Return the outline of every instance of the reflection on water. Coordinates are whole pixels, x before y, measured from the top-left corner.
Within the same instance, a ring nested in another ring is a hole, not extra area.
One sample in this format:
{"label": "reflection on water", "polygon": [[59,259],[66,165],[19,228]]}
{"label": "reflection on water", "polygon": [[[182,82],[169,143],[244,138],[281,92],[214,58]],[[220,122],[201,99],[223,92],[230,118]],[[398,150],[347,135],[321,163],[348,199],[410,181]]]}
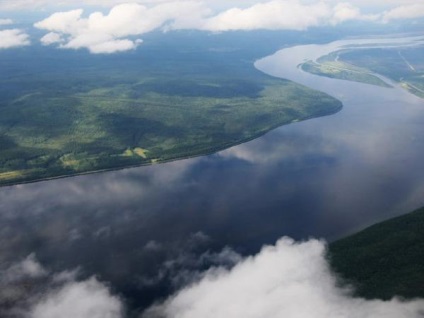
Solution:
{"label": "reflection on water", "polygon": [[219,250],[228,245],[241,254],[254,253],[261,246],[286,234],[299,240],[310,236],[334,239],[377,221],[407,212],[424,204],[424,168],[424,101],[400,89],[390,89],[318,77],[300,71],[296,66],[305,58],[315,58],[311,52],[325,52],[338,46],[305,46],[286,49],[257,63],[258,68],[271,74],[291,79],[334,95],[343,101],[344,109],[335,115],[284,126],[256,140],[213,155],[164,164],[4,188],[0,188],[0,262],[2,269],[34,252],[40,262],[55,271],[79,267],[86,276],[94,274],[109,282],[129,299],[142,306],[167,293],[168,289],[186,282],[185,272],[204,268],[215,263],[228,262],[228,256],[220,258]]}

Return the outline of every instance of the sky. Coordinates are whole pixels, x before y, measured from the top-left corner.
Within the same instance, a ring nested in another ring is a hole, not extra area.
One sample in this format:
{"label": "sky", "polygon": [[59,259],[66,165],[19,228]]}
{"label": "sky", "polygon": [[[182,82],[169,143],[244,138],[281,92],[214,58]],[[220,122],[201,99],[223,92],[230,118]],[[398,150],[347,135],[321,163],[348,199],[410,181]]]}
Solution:
{"label": "sky", "polygon": [[[29,45],[40,40],[43,45],[67,49],[84,49],[94,54],[108,54],[132,50],[143,44],[143,35],[156,30],[168,31],[186,29],[192,29],[210,32],[223,32],[237,30],[294,30],[303,31],[313,27],[326,26],[335,26],[350,21],[368,21],[372,23],[386,24],[395,21],[412,20],[424,17],[424,3],[420,0],[349,0],[345,1],[321,0],[265,0],[261,1],[241,0],[216,1],[206,0],[183,0],[179,1],[159,0],[107,0],[103,1],[95,0],[76,1],[66,0],[59,1],[47,0],[0,0],[0,49],[5,49]],[[44,17],[39,20],[33,21],[33,25],[28,27],[16,27],[14,23],[19,23],[19,13],[33,12]],[[45,33],[41,38],[31,38],[28,28],[35,28]],[[17,17],[15,22],[11,17]]]}

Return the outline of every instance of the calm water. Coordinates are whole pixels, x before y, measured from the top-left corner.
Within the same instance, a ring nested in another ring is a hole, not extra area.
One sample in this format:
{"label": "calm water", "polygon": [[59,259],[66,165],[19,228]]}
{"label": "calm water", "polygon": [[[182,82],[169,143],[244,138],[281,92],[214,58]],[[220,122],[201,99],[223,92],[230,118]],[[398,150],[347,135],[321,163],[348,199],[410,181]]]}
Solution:
{"label": "calm water", "polygon": [[424,205],[424,101],[398,88],[389,89],[313,76],[300,71],[296,66],[305,59],[313,59],[342,45],[357,42],[345,41],[323,46],[311,45],[285,49],[256,63],[257,68],[269,74],[293,80],[328,93],[343,101],[344,109],[336,115],[314,119],[282,127],[254,141],[208,156],[164,164],[17,186],[0,188],[0,263],[3,267],[34,252],[40,262],[54,271],[79,267],[88,276],[96,274],[141,306],[164,294],[169,286],[184,281],[184,273],[204,268],[216,262],[223,247],[228,246],[243,254],[253,253],[265,243],[272,243],[284,234],[298,239],[321,237],[331,240],[355,231],[375,222],[405,213]]}

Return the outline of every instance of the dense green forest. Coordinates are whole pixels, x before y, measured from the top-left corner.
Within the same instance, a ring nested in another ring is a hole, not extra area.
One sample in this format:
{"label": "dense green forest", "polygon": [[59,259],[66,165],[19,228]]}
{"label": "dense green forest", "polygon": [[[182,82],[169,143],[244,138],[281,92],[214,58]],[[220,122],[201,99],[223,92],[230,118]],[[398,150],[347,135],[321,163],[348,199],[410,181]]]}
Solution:
{"label": "dense green forest", "polygon": [[149,43],[149,39],[136,51],[112,55],[94,55],[81,51],[66,51],[37,46],[0,52],[0,185],[4,185],[129,166],[155,163],[214,152],[257,137],[281,125],[314,117],[331,114],[340,110],[342,106],[340,102],[329,96],[288,81],[270,77],[256,70],[253,65],[255,57],[266,52],[257,49],[248,54],[241,39],[238,44],[227,39],[204,41],[190,34],[182,36],[176,34],[172,38],[162,34]]}
{"label": "dense green forest", "polygon": [[387,300],[395,296],[410,298],[424,297],[424,207],[412,213],[377,224],[351,236],[332,243],[329,250],[329,259],[335,271],[345,278],[346,282],[356,287],[357,295],[368,298],[378,298]]}

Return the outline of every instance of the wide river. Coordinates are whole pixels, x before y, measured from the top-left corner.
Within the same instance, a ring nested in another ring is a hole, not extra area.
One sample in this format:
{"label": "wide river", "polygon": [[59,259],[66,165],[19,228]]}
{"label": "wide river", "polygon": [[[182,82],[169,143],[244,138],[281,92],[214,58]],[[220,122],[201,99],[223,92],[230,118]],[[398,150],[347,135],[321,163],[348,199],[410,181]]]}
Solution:
{"label": "wide river", "polygon": [[[385,88],[315,76],[301,71],[296,65],[308,59],[314,59],[347,44],[367,44],[367,40],[351,40],[322,45],[311,45],[289,48],[256,62],[256,67],[266,73],[295,81],[327,93],[341,100],[345,108],[335,115],[313,119],[281,127],[258,139],[212,155],[162,164],[16,186],[0,188],[0,264],[8,264],[34,253],[40,262],[52,271],[78,268],[88,276],[95,274],[140,305],[147,304],[159,294],[166,293],[163,288],[183,272],[206,267],[218,261],[215,253],[227,245],[243,254],[249,254],[285,235],[298,239],[317,237],[332,240],[382,220],[408,212],[424,205],[424,101],[399,88]],[[381,40],[381,46],[386,42],[408,43],[417,39]]]}

